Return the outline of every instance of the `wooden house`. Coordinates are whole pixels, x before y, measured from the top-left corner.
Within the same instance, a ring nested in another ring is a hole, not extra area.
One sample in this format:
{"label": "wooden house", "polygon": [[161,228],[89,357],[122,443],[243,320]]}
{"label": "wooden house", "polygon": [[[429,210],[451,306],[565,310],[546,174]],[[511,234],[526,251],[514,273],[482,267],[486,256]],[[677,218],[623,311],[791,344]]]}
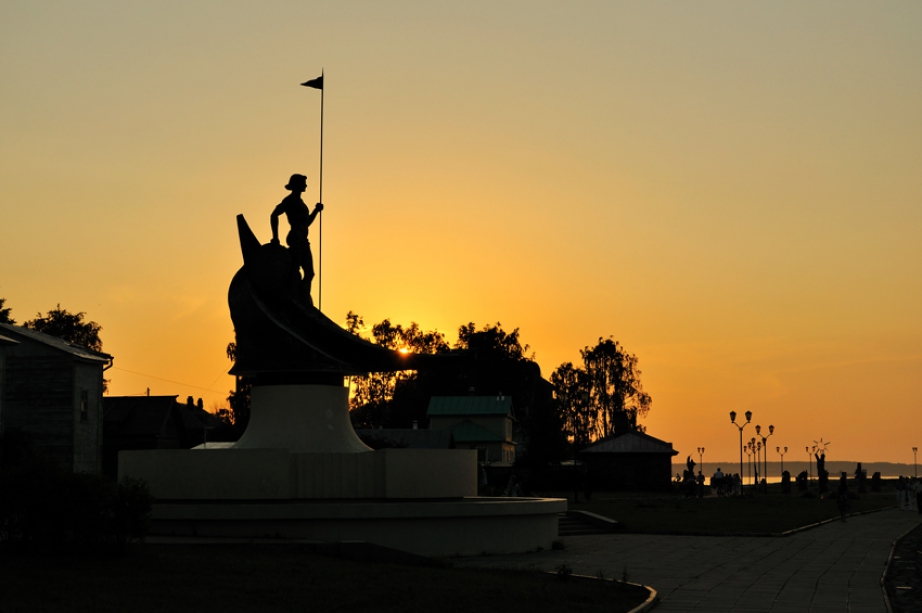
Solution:
{"label": "wooden house", "polygon": [[103,372],[112,365],[112,356],[70,343],[52,336],[14,325],[0,323],[0,375],[0,429],[20,429],[30,438],[35,449],[59,462],[63,466],[76,472],[97,472],[101,470]]}
{"label": "wooden house", "polygon": [[593,488],[604,489],[668,490],[671,486],[672,458],[679,453],[673,449],[672,443],[666,442],[641,432],[624,432],[598,441],[582,450],[579,457],[588,466],[588,477]]}
{"label": "wooden house", "polygon": [[511,397],[500,396],[435,396],[430,399],[427,413],[430,430],[450,429],[456,449],[478,449],[478,460],[482,462],[504,462],[511,463],[515,461],[515,444],[513,440],[513,431],[514,417]]}

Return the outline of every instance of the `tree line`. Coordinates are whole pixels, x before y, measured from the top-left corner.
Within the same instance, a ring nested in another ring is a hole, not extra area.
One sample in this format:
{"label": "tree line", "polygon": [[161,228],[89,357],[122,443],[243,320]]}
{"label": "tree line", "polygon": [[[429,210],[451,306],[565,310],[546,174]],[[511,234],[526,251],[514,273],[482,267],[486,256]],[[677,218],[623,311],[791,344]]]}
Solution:
{"label": "tree line", "polygon": [[409,428],[414,421],[425,426],[429,398],[436,395],[506,395],[512,397],[519,432],[526,448],[522,462],[531,465],[544,465],[562,460],[596,440],[630,431],[645,431],[639,420],[647,415],[653,399],[643,390],[637,356],[629,353],[613,338],[600,338],[596,346],[581,349],[582,364],[566,362],[553,371],[548,382],[544,379],[528,345],[522,342],[518,328],[508,331],[499,323],[478,328],[473,322],[459,326],[457,342],[451,347],[442,332],[422,330],[415,322],[405,328],[386,319],[367,328],[361,315],[351,312],[346,316],[346,328],[351,332],[389,349],[431,354],[465,351],[471,359],[444,368],[420,372],[376,373],[351,379],[350,410],[356,428]]}

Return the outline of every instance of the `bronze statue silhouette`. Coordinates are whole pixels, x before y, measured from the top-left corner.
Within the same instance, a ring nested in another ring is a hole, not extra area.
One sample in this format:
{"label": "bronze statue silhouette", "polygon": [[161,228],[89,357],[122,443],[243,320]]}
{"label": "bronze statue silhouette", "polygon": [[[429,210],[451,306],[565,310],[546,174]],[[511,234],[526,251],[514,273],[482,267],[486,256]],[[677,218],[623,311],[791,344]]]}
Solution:
{"label": "bronze statue silhouette", "polygon": [[300,282],[300,297],[302,302],[312,307],[311,286],[314,275],[313,259],[308,238],[308,230],[318,213],[323,210],[323,203],[318,203],[312,213],[300,197],[307,187],[307,180],[305,175],[293,174],[285,188],[292,192],[275,207],[270,217],[270,221],[272,232],[272,244],[279,245],[278,230],[278,218],[284,213],[288,221],[290,228],[286,238],[295,272],[299,269],[303,270],[303,277]]}
{"label": "bronze statue silhouette", "polygon": [[818,488],[821,494],[827,491],[828,483],[828,473],[825,469],[825,450],[820,453],[815,453],[818,479]]}

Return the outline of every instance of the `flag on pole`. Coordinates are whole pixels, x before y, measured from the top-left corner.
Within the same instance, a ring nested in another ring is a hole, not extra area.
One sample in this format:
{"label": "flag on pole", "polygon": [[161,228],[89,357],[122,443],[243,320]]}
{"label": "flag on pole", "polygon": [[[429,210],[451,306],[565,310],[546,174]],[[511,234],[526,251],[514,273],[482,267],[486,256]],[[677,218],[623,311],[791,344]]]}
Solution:
{"label": "flag on pole", "polygon": [[[324,89],[323,85],[324,79],[323,71],[321,71],[321,75],[314,79],[301,83],[302,86],[309,87],[321,90],[320,136],[320,155],[319,192],[318,205],[323,202],[322,194],[323,176],[323,97]],[[320,270],[317,271],[322,273],[322,225],[320,225],[318,233],[318,255],[320,255]],[[318,280],[318,307],[322,306],[322,275]]]}
{"label": "flag on pole", "polygon": [[323,74],[321,76],[303,83],[301,83],[302,86],[311,87],[316,89],[323,90]]}

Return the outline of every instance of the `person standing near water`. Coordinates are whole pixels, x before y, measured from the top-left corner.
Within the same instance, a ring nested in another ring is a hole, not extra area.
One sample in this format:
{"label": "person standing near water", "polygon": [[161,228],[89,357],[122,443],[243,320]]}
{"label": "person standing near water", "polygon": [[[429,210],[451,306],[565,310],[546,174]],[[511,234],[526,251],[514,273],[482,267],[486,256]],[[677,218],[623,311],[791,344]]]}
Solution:
{"label": "person standing near water", "polygon": [[323,209],[323,204],[319,202],[311,213],[300,196],[307,189],[307,180],[305,175],[293,174],[285,188],[292,192],[275,207],[270,217],[270,223],[273,235],[272,244],[279,244],[278,231],[278,218],[284,213],[287,218],[290,228],[286,238],[286,243],[289,247],[292,260],[295,267],[303,270],[303,277],[300,283],[300,297],[303,304],[313,306],[311,295],[311,286],[314,275],[313,261],[308,236],[308,230],[315,218]]}

